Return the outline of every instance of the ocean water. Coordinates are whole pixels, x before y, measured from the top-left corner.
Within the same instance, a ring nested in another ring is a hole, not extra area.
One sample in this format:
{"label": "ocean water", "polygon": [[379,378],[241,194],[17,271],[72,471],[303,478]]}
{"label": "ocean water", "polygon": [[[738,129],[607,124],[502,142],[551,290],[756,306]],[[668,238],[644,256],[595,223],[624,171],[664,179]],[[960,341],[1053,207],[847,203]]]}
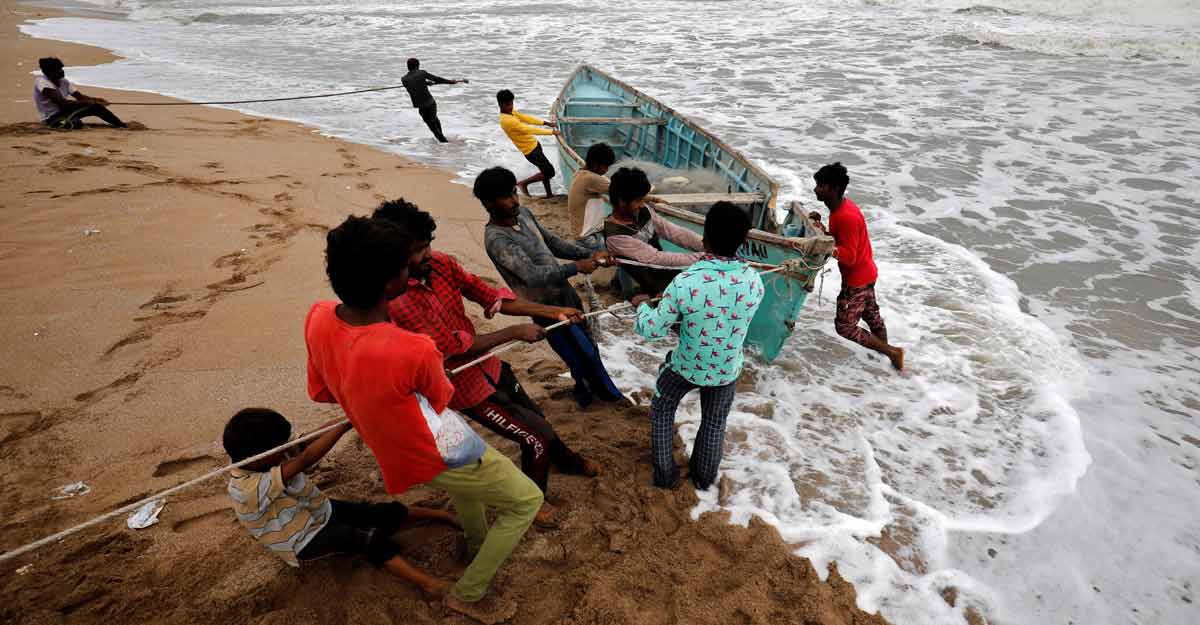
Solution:
{"label": "ocean water", "polygon": [[[850,195],[865,211],[880,267],[878,292],[892,342],[909,348],[909,375],[894,375],[884,361],[834,335],[832,319],[839,278],[835,268],[806,306],[787,349],[772,366],[751,365],[755,390],[740,394],[730,419],[724,473],[733,487],[726,498],[705,492],[695,514],[724,508],[740,524],[755,515],[771,523],[822,571],[830,560],[858,587],[860,605],[900,624],[962,624],[973,611],[998,624],[1191,624],[1200,622],[1200,86],[1200,3],[1195,0],[992,0],[988,6],[967,0],[554,1],[501,4],[461,0],[392,3],[315,0],[126,0],[100,6],[120,19],[48,19],[23,27],[32,35],[111,47],[129,60],[97,68],[67,69],[82,84],[149,90],[196,100],[317,93],[399,83],[406,57],[419,56],[429,71],[472,84],[434,88],[451,145],[436,145],[402,92],[245,107],[245,111],[311,123],[327,132],[461,171],[464,179],[490,164],[532,171],[498,129],[493,93],[510,87],[521,110],[543,115],[576,61],[593,62],[692,117],[761,164],[783,184],[786,196],[818,208],[810,192],[812,171],[836,159],[851,169]],[[603,349],[620,385],[646,388],[666,347],[635,340],[628,327],[609,319]],[[690,397],[679,417],[689,443],[698,424],[698,400]]]}

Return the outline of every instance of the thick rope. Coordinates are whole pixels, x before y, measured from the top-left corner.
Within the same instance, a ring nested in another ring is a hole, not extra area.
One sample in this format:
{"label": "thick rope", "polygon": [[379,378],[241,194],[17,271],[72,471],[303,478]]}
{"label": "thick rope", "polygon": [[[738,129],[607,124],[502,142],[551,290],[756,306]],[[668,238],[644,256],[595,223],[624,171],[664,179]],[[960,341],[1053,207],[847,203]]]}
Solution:
{"label": "thick rope", "polygon": [[198,102],[186,101],[164,102],[109,102],[108,105],[133,106],[184,106],[207,105],[220,105],[275,102],[325,98],[398,89],[403,88],[403,85],[396,85],[333,93],[263,99],[256,99],[221,101],[202,101]]}
{"label": "thick rope", "polygon": [[[150,502],[163,499],[170,495],[225,473],[270,456],[275,453],[313,439],[346,423],[348,419],[344,418],[334,423],[242,461],[220,468],[161,492],[147,497],[52,535],[4,553],[0,555],[0,562],[4,562],[22,555],[118,516],[132,511]],[[455,375],[489,358],[518,346],[521,341],[513,341],[495,348],[486,354],[468,363],[452,369],[449,375]],[[605,309],[585,314],[585,318],[608,313],[618,309],[629,307],[630,303],[621,303]],[[546,328],[547,331],[569,324],[571,321],[561,321]]]}

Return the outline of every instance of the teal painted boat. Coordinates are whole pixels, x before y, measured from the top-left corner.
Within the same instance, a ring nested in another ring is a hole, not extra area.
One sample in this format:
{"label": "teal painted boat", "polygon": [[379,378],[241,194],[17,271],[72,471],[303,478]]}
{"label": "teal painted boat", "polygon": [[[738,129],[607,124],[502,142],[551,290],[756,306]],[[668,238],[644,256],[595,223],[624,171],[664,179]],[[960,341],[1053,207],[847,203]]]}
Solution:
{"label": "teal painted boat", "polygon": [[[747,342],[756,347],[768,363],[778,355],[791,332],[816,278],[833,248],[833,240],[815,227],[797,202],[781,224],[777,217],[778,183],[747,158],[681,114],[594,67],[582,64],[569,77],[550,111],[562,132],[558,139],[564,182],[568,187],[584,161],[582,155],[596,142],[608,143],[616,152],[618,164],[630,161],[655,165],[657,194],[669,204],[655,205],[656,212],[675,223],[702,233],[705,212],[715,201],[728,200],[748,210],[754,227],[740,253],[747,260],[779,266],[790,261],[791,270],[765,276],[766,296],[750,326]],[[689,179],[703,180],[707,188],[687,189]],[[664,189],[681,183],[684,188],[664,193]],[[664,240],[664,248],[679,251]]]}

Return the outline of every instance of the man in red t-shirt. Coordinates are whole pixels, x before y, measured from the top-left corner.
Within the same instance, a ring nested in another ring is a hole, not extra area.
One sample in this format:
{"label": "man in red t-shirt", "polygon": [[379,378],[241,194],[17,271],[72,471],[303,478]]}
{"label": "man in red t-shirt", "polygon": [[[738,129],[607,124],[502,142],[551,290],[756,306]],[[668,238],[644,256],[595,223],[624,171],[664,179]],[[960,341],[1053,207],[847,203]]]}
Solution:
{"label": "man in red t-shirt", "polygon": [[[486,593],[491,581],[532,522],[543,501],[542,491],[504,456],[485,443],[455,410],[447,409],[455,390],[445,373],[442,356],[431,338],[404,330],[389,322],[388,301],[406,291],[411,237],[398,226],[384,221],[352,216],[327,235],[326,266],[332,288],[342,302],[322,301],[312,306],[305,323],[305,338],[308,354],[308,393],[314,401],[338,403],[376,458],[388,494],[399,495],[413,485],[426,483],[449,493],[465,533],[471,562],[445,599],[446,607],[485,622],[499,622],[514,616],[516,604]],[[489,529],[485,507],[496,508],[497,516]]]}
{"label": "man in red t-shirt", "polygon": [[[414,241],[409,263],[409,277],[407,291],[389,302],[390,319],[403,329],[430,336],[445,357],[445,366],[451,369],[476,359],[499,345],[516,340],[535,342],[545,338],[545,329],[533,323],[514,325],[494,332],[479,334],[465,311],[464,298],[482,306],[485,317],[491,318],[497,313],[515,316],[533,316],[552,322],[584,320],[580,309],[539,304],[519,298],[511,290],[493,287],[467,271],[451,257],[431,249],[436,223],[431,215],[401,198],[381,203],[372,218],[388,220],[404,229]],[[508,363],[494,356],[453,376],[455,391],[449,405],[499,435],[520,445],[522,470],[547,494],[551,464],[562,473],[597,477],[602,471],[600,465],[581,456],[564,442],[534,400],[528,396]],[[543,528],[556,526],[557,508],[547,501],[534,522]]]}
{"label": "man in red t-shirt", "polygon": [[[887,341],[887,330],[877,304],[874,288],[878,273],[873,257],[873,252],[863,215],[857,205],[843,195],[849,182],[847,169],[839,162],[821,167],[814,175],[816,183],[814,190],[816,197],[828,207],[830,211],[828,233],[834,238],[836,246],[833,255],[837,258],[842,278],[842,288],[838,296],[835,329],[839,335],[887,356],[896,370],[903,370],[905,351],[901,348],[892,346]],[[820,227],[820,215],[814,211],[810,216]],[[864,330],[859,324],[859,320],[864,320],[871,331]]]}

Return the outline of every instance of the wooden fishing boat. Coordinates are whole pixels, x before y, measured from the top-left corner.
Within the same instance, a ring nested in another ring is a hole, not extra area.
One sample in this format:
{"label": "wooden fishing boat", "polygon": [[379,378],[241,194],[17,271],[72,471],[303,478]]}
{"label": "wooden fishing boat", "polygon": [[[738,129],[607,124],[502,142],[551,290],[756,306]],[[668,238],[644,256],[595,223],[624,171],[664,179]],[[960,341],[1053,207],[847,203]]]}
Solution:
{"label": "wooden fishing boat", "polygon": [[[619,80],[589,65],[581,65],[569,76],[550,112],[561,131],[558,141],[565,186],[569,187],[576,172],[583,167],[583,156],[591,145],[603,141],[615,150],[618,163],[625,160],[657,164],[674,179],[688,180],[689,172],[701,172],[708,181],[716,179],[723,188],[665,194],[655,191],[668,205],[655,205],[656,212],[675,223],[702,233],[705,212],[716,201],[730,201],[749,211],[754,229],[739,254],[747,260],[777,265],[790,261],[801,268],[764,276],[766,295],[748,331],[747,342],[759,349],[768,363],[777,356],[790,333],[812,287],[813,281],[832,251],[834,241],[816,228],[797,204],[782,224],[777,220],[778,183],[747,158],[681,114]],[[663,248],[679,251],[666,240]]]}

